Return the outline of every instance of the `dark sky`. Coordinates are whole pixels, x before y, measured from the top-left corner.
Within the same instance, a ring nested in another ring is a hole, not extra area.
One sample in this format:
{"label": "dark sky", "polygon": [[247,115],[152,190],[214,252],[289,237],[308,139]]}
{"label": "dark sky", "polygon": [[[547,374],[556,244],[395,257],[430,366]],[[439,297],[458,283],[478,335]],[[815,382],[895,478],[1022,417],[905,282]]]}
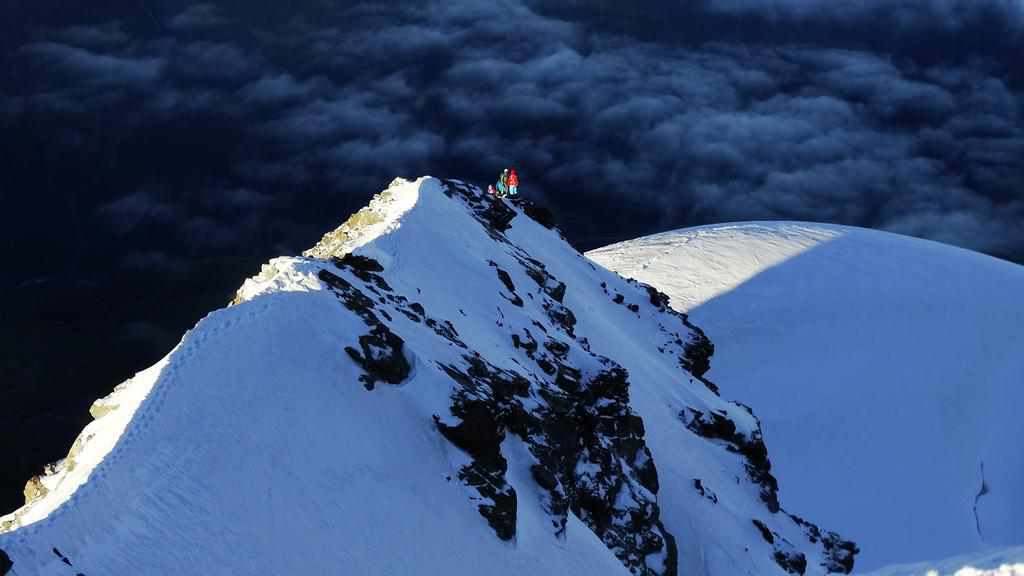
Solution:
{"label": "dark sky", "polygon": [[[222,304],[262,260],[306,249],[396,176],[451,175],[484,184],[510,163],[518,167],[522,193],[552,207],[569,240],[582,249],[677,227],[747,219],[800,219],[858,225],[922,236],[1024,263],[1024,0],[719,0],[656,2],[533,0],[487,2],[349,3],[324,0],[187,2],[159,0],[9,2],[0,25],[0,228],[4,363],[0,419],[19,419],[21,437],[33,436],[48,421],[66,416],[46,401],[55,390],[76,389],[65,410],[82,420],[87,402],[162,355],[208,308]],[[62,436],[45,449],[6,447],[58,458],[71,440]],[[72,417],[63,436],[73,436],[81,424]]]}

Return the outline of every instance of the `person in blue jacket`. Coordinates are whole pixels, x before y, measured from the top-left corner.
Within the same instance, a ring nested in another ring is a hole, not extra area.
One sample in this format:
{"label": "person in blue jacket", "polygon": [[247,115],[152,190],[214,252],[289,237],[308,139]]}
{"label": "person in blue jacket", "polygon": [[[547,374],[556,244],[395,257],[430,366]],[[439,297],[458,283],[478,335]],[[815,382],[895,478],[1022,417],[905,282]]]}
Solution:
{"label": "person in blue jacket", "polygon": [[503,171],[499,178],[498,182],[496,186],[496,197],[503,198],[507,196],[509,192],[508,183],[509,171],[506,167]]}

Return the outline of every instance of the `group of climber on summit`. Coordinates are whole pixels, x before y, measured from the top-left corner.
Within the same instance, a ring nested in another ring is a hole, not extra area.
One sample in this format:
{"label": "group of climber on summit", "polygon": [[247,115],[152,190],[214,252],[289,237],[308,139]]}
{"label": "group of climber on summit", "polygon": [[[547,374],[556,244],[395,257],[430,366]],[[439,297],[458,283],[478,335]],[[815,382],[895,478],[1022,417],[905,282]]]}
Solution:
{"label": "group of climber on summit", "polygon": [[510,197],[514,197],[518,195],[518,189],[519,181],[518,176],[514,168],[506,168],[502,172],[496,185],[488,185],[488,194],[501,198]]}

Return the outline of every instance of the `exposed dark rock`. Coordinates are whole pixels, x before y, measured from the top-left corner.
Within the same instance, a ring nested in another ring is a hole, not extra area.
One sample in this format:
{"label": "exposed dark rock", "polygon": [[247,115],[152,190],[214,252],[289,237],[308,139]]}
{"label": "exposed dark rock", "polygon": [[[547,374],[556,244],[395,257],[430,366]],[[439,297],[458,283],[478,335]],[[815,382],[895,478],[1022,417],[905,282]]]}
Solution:
{"label": "exposed dark rock", "polygon": [[467,348],[466,344],[462,342],[457,331],[450,321],[446,320],[439,322],[432,318],[427,318],[425,322],[436,334],[444,338],[453,344],[463,349]]}
{"label": "exposed dark rock", "polygon": [[634,313],[638,313],[639,311],[639,305],[638,305],[634,303],[631,303],[627,305],[627,309]]}
{"label": "exposed dark rock", "polygon": [[493,203],[480,214],[496,231],[504,232],[511,226],[511,222],[517,213],[506,205],[502,201],[498,200]]}
{"label": "exposed dark rock", "polygon": [[524,213],[529,217],[548,229],[554,229],[556,224],[553,212],[547,208],[536,204],[530,201],[522,200],[517,202],[522,208]]}
{"label": "exposed dark rock", "polygon": [[542,465],[538,464],[534,464],[531,468],[531,473],[535,481],[543,488],[550,491],[555,490],[558,485],[558,481],[554,474]]}
{"label": "exposed dark rock", "polygon": [[552,300],[548,300],[543,304],[548,317],[552,322],[560,327],[567,334],[571,337],[575,338],[574,328],[576,323],[576,317],[570,309]]}
{"label": "exposed dark rock", "polygon": [[[507,391],[511,374],[496,368],[474,356],[463,355],[470,368],[443,367],[462,388],[453,395],[453,415],[460,416],[460,405],[483,400],[492,403],[491,416],[499,429],[519,436],[539,462],[531,469],[537,483],[545,489],[544,504],[558,533],[564,529],[569,511],[583,520],[635,574],[647,574],[646,557],[657,554],[664,556],[665,574],[675,574],[677,563],[675,541],[662,524],[655,495],[659,487],[656,467],[645,443],[643,421],[629,410],[628,373],[609,359],[593,356],[585,342],[579,342],[580,347],[607,368],[583,382],[581,370],[566,364],[571,344],[548,337],[542,351],[530,331],[510,335],[516,348],[524,351],[541,368],[542,378],[532,384],[523,378],[522,394]],[[547,271],[543,264],[514,249],[512,253],[546,296],[541,303],[549,320],[574,342],[576,317],[563,303],[567,288]],[[507,291],[519,298],[510,275],[491,261]],[[531,394],[543,403],[527,411],[519,397]],[[535,325],[547,334],[545,326],[534,320]],[[491,477],[501,470],[489,466]]]}
{"label": "exposed dark rock", "polygon": [[544,268],[542,264],[531,259],[523,259],[526,261],[521,261],[525,272],[541,288],[545,288],[548,281],[549,276]]}
{"label": "exposed dark rock", "polygon": [[63,563],[69,566],[73,565],[72,564],[69,558],[68,558],[60,552],[58,548],[54,547],[52,549],[53,554],[59,558],[60,558]]}
{"label": "exposed dark rock", "polygon": [[327,284],[346,307],[361,317],[368,326],[375,326],[381,322],[372,311],[375,307],[374,301],[368,297],[343,278],[328,271],[321,269],[318,274],[319,279]]}
{"label": "exposed dark rock", "polygon": [[[678,318],[689,331],[685,341],[675,333],[673,340],[674,344],[682,347],[682,353],[679,357],[680,365],[716,395],[720,394],[718,386],[703,376],[710,368],[710,359],[714,353],[714,345],[702,330],[691,322],[686,314],[676,311],[669,306],[669,297],[665,294],[648,285],[638,284],[647,291],[650,303],[659,310],[672,317]],[[638,307],[631,304],[629,308],[634,312],[638,312]],[[621,304],[625,300],[617,295],[615,301]],[[667,332],[663,324],[661,329]]]}
{"label": "exposed dark rock", "polygon": [[[343,278],[326,270],[320,270],[318,277],[327,284],[343,304],[358,315],[370,329],[368,333],[360,336],[358,340],[361,350],[346,346],[345,351],[366,373],[359,378],[368,390],[372,390],[378,381],[394,384],[399,384],[408,377],[411,367],[405,355],[404,342],[402,338],[392,332],[373,311],[377,305],[356,287]],[[361,260],[352,260],[361,266],[372,268],[376,261],[366,258]],[[386,319],[392,320],[385,310],[378,310]],[[373,278],[361,278],[365,282],[375,282]],[[390,298],[396,301],[404,301],[395,297]]]}
{"label": "exposed dark rock", "polygon": [[557,303],[563,303],[567,288],[566,284],[554,278],[547,270],[545,266],[542,262],[524,255],[518,254],[516,256],[523,268],[525,272],[542,290],[545,294]]}
{"label": "exposed dark rock", "polygon": [[711,381],[703,376],[710,368],[710,359],[714,353],[714,345],[701,329],[690,323],[686,315],[667,309],[670,314],[678,316],[690,331],[685,342],[678,336],[673,343],[682,346],[682,353],[679,358],[680,366],[689,372],[715,395],[720,395],[719,388]]}
{"label": "exposed dark rock", "polygon": [[561,360],[565,360],[570,348],[568,344],[550,338],[545,341],[544,347],[556,357]]}
{"label": "exposed dark rock", "polygon": [[511,279],[510,275],[504,270],[500,268],[497,264],[492,261],[489,261],[489,265],[495,268],[497,272],[499,278],[506,287],[509,292],[513,293],[517,292],[515,286]]}
{"label": "exposed dark rock", "polygon": [[567,287],[563,282],[559,282],[555,287],[547,291],[548,295],[557,302],[561,303],[563,302]]}
{"label": "exposed dark rock", "polygon": [[406,316],[410,320],[414,322],[419,323],[423,321],[419,316],[412,312],[403,308],[398,308],[399,312]]}
{"label": "exposed dark rock", "polygon": [[580,370],[561,364],[557,368],[557,375],[555,381],[555,385],[564,392],[570,393],[574,393],[579,391],[582,382],[580,382],[582,374]]}
{"label": "exposed dark rock", "polygon": [[489,260],[489,265],[495,268],[498,276],[501,281],[512,296],[510,297],[504,294],[502,296],[518,307],[522,307],[525,303],[522,299],[516,292],[516,288],[508,272],[499,267],[495,262]]}
{"label": "exposed dark rock", "polygon": [[842,539],[839,535],[834,532],[821,530],[819,527],[797,515],[789,513],[789,515],[798,525],[802,527],[812,543],[816,543],[820,541],[825,553],[825,561],[822,565],[831,573],[851,573],[854,567],[855,555],[859,552],[859,548],[854,542]]}
{"label": "exposed dark rock", "polygon": [[644,287],[647,291],[649,295],[650,303],[660,310],[664,311],[669,310],[669,296],[648,285],[644,285]]}
{"label": "exposed dark rock", "polygon": [[716,395],[720,395],[720,391],[717,385],[712,382],[706,378],[702,377],[697,377],[697,380],[703,384],[713,393]]}
{"label": "exposed dark rock", "polygon": [[9,557],[4,550],[0,549],[0,576],[5,576],[9,573],[13,566],[13,563]]}
{"label": "exposed dark rock", "polygon": [[683,367],[697,378],[701,378],[710,368],[710,359],[714,352],[714,346],[704,333],[698,329],[694,328],[692,334],[685,343],[684,348],[684,356],[681,362]]}
{"label": "exposed dark rock", "polygon": [[383,324],[379,324],[369,333],[359,337],[359,343],[362,349],[361,354],[352,347],[346,347],[346,351],[355,362],[361,366],[366,373],[360,379],[368,390],[372,390],[376,382],[381,381],[391,384],[399,384],[408,377],[411,367],[405,356],[403,339],[394,333]]}
{"label": "exposed dark rock", "polygon": [[545,389],[546,408],[539,411],[542,441],[531,443],[531,451],[558,480],[564,490],[551,494],[549,513],[564,514],[564,504],[591,528],[635,574],[647,573],[645,558],[651,554],[662,553],[666,554],[666,574],[675,573],[677,559],[674,540],[661,524],[658,504],[649,496],[658,492],[657,470],[643,439],[644,433],[642,420],[630,412],[628,404],[628,372],[608,361],[609,368],[583,384],[566,385],[580,376],[564,368],[560,369],[562,384],[558,390]]}
{"label": "exposed dark rock", "polygon": [[500,422],[494,406],[484,401],[465,401],[456,406],[457,412],[460,422],[454,426],[445,425],[439,418],[435,419],[438,428],[445,437],[454,444],[471,455],[476,460],[499,469],[503,475],[508,465],[500,451],[500,445],[505,436],[504,427]]}
{"label": "exposed dark rock", "polygon": [[500,452],[500,445],[506,434],[494,410],[494,406],[484,401],[467,401],[459,402],[453,409],[461,420],[456,426],[448,426],[438,416],[433,417],[438,429],[448,440],[472,456],[474,462],[460,469],[459,477],[465,484],[476,489],[485,500],[477,508],[502,540],[512,540],[516,532],[517,497],[515,491],[506,481],[507,462]]}
{"label": "exposed dark rock", "polygon": [[494,198],[485,194],[477,188],[460,181],[448,179],[442,180],[444,194],[452,198],[460,198],[469,209],[474,218],[479,222],[494,240],[505,244],[509,243],[504,234],[517,214],[517,212],[511,208],[501,199]]}
{"label": "exposed dark rock", "polygon": [[614,298],[613,297],[613,302],[617,304],[623,304],[625,300],[625,297],[621,294],[616,294]]}
{"label": "exposed dark rock", "polygon": [[350,268],[354,271],[372,272],[377,273],[382,272],[384,269],[380,263],[373,259],[365,256],[349,253],[340,258],[335,257],[331,259],[337,266]]}
{"label": "exposed dark rock", "polygon": [[842,539],[839,535],[830,531],[825,533],[822,539],[822,543],[826,553],[826,561],[823,566],[830,572],[850,574],[853,570],[855,561],[855,556],[860,552],[859,548],[854,542]]}
{"label": "exposed dark rock", "polygon": [[387,283],[378,273],[384,270],[383,266],[373,259],[368,257],[349,253],[340,258],[332,257],[331,262],[340,268],[351,270],[353,274],[365,282],[369,282],[375,287],[388,292],[393,291]]}
{"label": "exposed dark rock", "polygon": [[805,555],[797,551],[790,545],[775,550],[773,557],[777,564],[789,573],[802,575],[806,572],[807,562]]}
{"label": "exposed dark rock", "polygon": [[525,338],[520,338],[520,336],[516,334],[512,335],[513,344],[517,349],[521,348],[525,351],[527,355],[532,357],[538,348],[538,343],[529,331],[524,328]]}
{"label": "exposed dark rock", "polygon": [[439,430],[451,442],[472,456],[474,461],[460,470],[460,479],[477,490],[486,501],[478,508],[501,539],[511,539],[516,533],[516,492],[507,483],[504,476],[507,470],[507,462],[501,454],[500,447],[509,426],[518,410],[513,406],[514,397],[529,394],[529,382],[519,375],[492,366],[476,356],[465,355],[464,360],[470,365],[464,370],[455,366],[439,365],[460,387],[452,397],[451,414],[459,419],[458,424],[448,425],[435,415],[435,421]]}
{"label": "exposed dark rock", "polygon": [[773,560],[781,567],[789,573],[802,575],[806,572],[807,562],[805,555],[796,550],[790,542],[770,530],[766,524],[756,518],[751,521],[760,532],[763,539],[773,547]]}
{"label": "exposed dark rock", "polygon": [[685,411],[679,415],[690,430],[702,437],[721,440],[725,442],[727,450],[738,453],[745,457],[748,476],[760,486],[760,496],[772,513],[780,511],[777,494],[778,490],[777,481],[770,472],[771,466],[763,440],[759,424],[749,438],[736,430],[735,423],[724,415],[714,412],[705,413],[689,408],[689,414]]}
{"label": "exposed dark rock", "polygon": [[[533,383],[513,372],[500,369],[473,355],[464,355],[465,367],[441,365],[458,386],[452,398],[451,414],[460,420],[452,425],[437,419],[439,429],[451,442],[473,456],[474,462],[460,470],[460,479],[477,489],[488,505],[479,509],[502,538],[514,533],[514,514],[505,507],[513,500],[504,478],[507,465],[500,453],[500,444],[508,432],[523,440],[537,461],[531,468],[532,477],[545,492],[542,501],[557,534],[563,533],[570,511],[587,524],[632,572],[647,575],[646,558],[653,554],[664,555],[666,570],[660,574],[675,574],[677,563],[675,541],[660,522],[660,511],[655,496],[659,488],[657,471],[644,439],[644,422],[629,409],[628,373],[609,359],[594,357],[607,368],[583,383],[581,371],[563,363],[559,356],[568,356],[568,344],[548,339],[543,352],[532,345],[538,363],[554,372],[554,380]],[[522,350],[528,340],[516,337]],[[528,410],[522,399],[532,397]]]}
{"label": "exposed dark rock", "polygon": [[491,392],[491,396],[502,402],[510,402],[514,396],[524,397],[529,395],[531,386],[529,381],[517,373],[498,368],[475,356],[465,355],[464,359],[469,363],[468,374],[474,379],[477,390],[484,386]]}
{"label": "exposed dark rock", "polygon": [[803,528],[809,539],[813,543],[818,543],[821,539],[821,531],[819,527],[811,523],[798,515],[790,513],[787,513],[789,516],[795,523]]}
{"label": "exposed dark rock", "polygon": [[762,537],[766,542],[770,544],[774,544],[775,540],[773,535],[771,531],[764,523],[757,519],[753,519],[752,522],[758,529],[761,533]]}
{"label": "exposed dark rock", "polygon": [[541,270],[546,274],[546,267],[544,263],[536,259],[531,257],[524,252],[519,251],[517,254],[517,257],[525,261],[524,266]]}
{"label": "exposed dark rock", "polygon": [[699,435],[706,438],[713,438],[722,439],[732,443],[735,442],[734,438],[739,436],[736,430],[735,423],[723,415],[713,412],[707,414],[690,408],[690,413],[682,413],[681,417],[687,424],[687,428]]}
{"label": "exposed dark rock", "polygon": [[712,503],[717,504],[718,502],[718,496],[709,489],[705,487],[700,479],[694,479],[693,482],[695,489],[704,497],[711,501]]}
{"label": "exposed dark rock", "polygon": [[557,372],[557,368],[555,364],[547,359],[548,358],[540,357],[535,359],[535,361],[545,374],[549,375],[553,375]]}
{"label": "exposed dark rock", "polygon": [[[641,454],[642,458],[636,465],[636,476],[640,484],[652,492],[657,494],[660,488],[657,472],[652,455],[646,446],[639,445],[635,447],[636,453]],[[622,445],[638,444],[635,440],[630,443],[625,443]]]}

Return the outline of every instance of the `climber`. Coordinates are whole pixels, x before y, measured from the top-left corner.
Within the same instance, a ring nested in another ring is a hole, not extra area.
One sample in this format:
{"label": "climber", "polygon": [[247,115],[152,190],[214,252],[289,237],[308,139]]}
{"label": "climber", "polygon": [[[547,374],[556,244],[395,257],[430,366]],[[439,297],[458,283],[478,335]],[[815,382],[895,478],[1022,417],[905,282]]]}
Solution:
{"label": "climber", "polygon": [[513,169],[508,170],[508,177],[507,182],[509,195],[515,197],[518,193],[518,186],[519,182],[517,172]]}
{"label": "climber", "polygon": [[508,184],[509,171],[506,167],[503,171],[497,183],[496,188],[496,197],[503,198],[507,196],[509,191]]}

